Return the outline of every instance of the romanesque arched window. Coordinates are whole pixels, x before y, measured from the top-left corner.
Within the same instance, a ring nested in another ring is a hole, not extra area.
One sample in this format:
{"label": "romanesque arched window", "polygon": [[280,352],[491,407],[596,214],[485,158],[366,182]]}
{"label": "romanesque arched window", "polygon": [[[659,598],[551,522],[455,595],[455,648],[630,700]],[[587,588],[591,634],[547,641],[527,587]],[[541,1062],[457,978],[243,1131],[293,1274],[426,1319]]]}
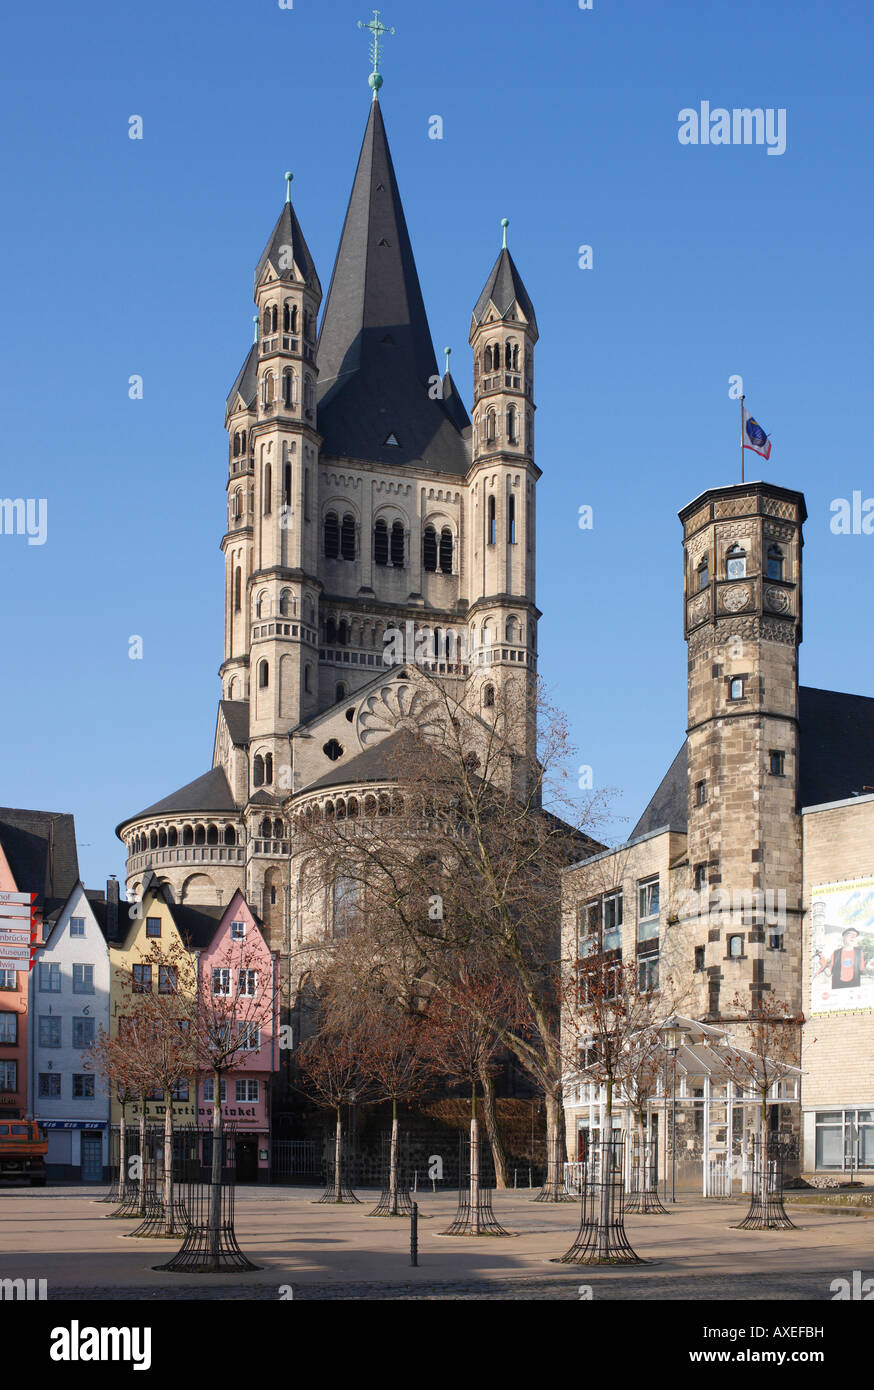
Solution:
{"label": "romanesque arched window", "polygon": [[273,781],[273,757],[272,753],[266,753],[264,760],[264,778],[265,784],[270,785]]}
{"label": "romanesque arched window", "polygon": [[405,563],[405,535],[403,523],[397,519],[392,525],[391,536],[391,562],[394,567],[403,567]]}
{"label": "romanesque arched window", "polygon": [[260,689],[266,689],[269,685],[269,662],[265,659],[259,662],[258,667],[258,685]]}
{"label": "romanesque arched window", "polygon": [[339,558],[340,550],[340,536],[338,518],[336,512],[331,511],[326,514],[324,524],[324,552],[326,558],[334,559]]}
{"label": "romanesque arched window", "polygon": [[508,442],[514,444],[518,443],[517,422],[518,419],[516,407],[512,405],[507,408],[507,434]]}
{"label": "romanesque arched window", "polygon": [[496,439],[497,416],[495,410],[489,410],[486,419],[486,443],[494,443]]}
{"label": "romanesque arched window", "polygon": [[257,787],[264,785],[264,761],[262,755],[257,754],[253,761],[253,784]]}
{"label": "romanesque arched window", "polygon": [[374,563],[379,566],[387,566],[389,555],[388,525],[384,519],[380,518],[375,522],[374,531],[374,542],[373,553]]}
{"label": "romanesque arched window", "polygon": [[234,608],[238,613],[241,609],[241,570],[239,566],[235,570],[234,585]]}
{"label": "romanesque arched window", "polygon": [[496,505],[494,495],[490,495],[488,499],[487,510],[487,544],[494,545],[496,541]]}
{"label": "romanesque arched window", "polygon": [[516,500],[514,495],[510,494],[508,498],[507,539],[509,544],[515,544],[516,540]]}
{"label": "romanesque arched window", "polygon": [[452,574],[453,549],[453,538],[451,529],[445,526],[441,531],[439,549],[439,567],[441,572],[445,574]]}
{"label": "romanesque arched window", "polygon": [[342,558],[349,561],[354,561],[356,557],[355,532],[355,521],[352,514],[346,513],[343,517],[341,530],[340,547]]}
{"label": "romanesque arched window", "polygon": [[437,568],[437,542],[436,531],[433,525],[429,525],[424,528],[423,539],[423,567],[426,572],[435,572]]}
{"label": "romanesque arched window", "polygon": [[493,356],[492,348],[489,344],[485,349],[484,360],[484,369],[486,373],[490,373],[492,370]]}
{"label": "romanesque arched window", "polygon": [[263,511],[265,515],[270,514],[272,509],[272,468],[270,463],[267,463],[264,468],[263,499]]}

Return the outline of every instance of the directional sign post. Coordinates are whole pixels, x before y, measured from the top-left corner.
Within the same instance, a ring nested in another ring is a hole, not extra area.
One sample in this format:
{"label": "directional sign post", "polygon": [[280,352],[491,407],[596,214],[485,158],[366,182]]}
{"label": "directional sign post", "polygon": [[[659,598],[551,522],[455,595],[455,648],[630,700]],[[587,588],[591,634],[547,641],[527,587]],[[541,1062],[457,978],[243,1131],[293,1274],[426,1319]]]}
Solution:
{"label": "directional sign post", "polygon": [[0,894],[0,968],[17,969],[32,969],[37,937],[35,916],[36,904],[36,895],[32,893],[21,893],[2,890]]}

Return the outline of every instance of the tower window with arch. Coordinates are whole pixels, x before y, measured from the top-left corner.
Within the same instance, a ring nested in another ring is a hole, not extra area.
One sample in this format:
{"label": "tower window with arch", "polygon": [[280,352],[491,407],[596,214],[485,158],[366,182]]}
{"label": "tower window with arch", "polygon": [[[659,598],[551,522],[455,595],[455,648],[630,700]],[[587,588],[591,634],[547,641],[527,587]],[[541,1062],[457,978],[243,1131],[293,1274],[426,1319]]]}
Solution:
{"label": "tower window with arch", "polygon": [[269,515],[272,510],[272,467],[269,462],[264,465],[263,484],[263,515]]}
{"label": "tower window with arch", "polygon": [[450,527],[443,527],[441,531],[439,549],[439,567],[441,572],[445,574],[451,574],[453,567],[453,536]]}
{"label": "tower window with arch", "polygon": [[292,498],[292,469],[291,464],[287,463],[284,465],[283,480],[283,505],[287,508],[291,506]]}
{"label": "tower window with arch", "polygon": [[511,366],[512,370],[519,371],[519,344],[514,342],[508,345],[507,351],[508,353],[508,360],[507,365]]}
{"label": "tower window with arch", "polygon": [[343,515],[340,539],[340,552],[343,560],[352,561],[356,560],[356,535],[355,520],[353,514],[347,513]]}
{"label": "tower window with arch", "polygon": [[312,686],[312,668],[310,664],[305,664],[304,669],[304,690],[306,694],[310,694]]}
{"label": "tower window with arch", "polygon": [[726,554],[726,566],[725,571],[727,579],[738,579],[746,577],[746,551],[740,546],[736,544],[729,548]]}
{"label": "tower window with arch", "polygon": [[488,410],[486,417],[486,443],[493,443],[496,441],[497,431],[497,418],[495,410]]}
{"label": "tower window with arch", "polygon": [[783,551],[780,546],[775,544],[769,547],[767,555],[767,579],[781,581],[785,578],[785,559]]}
{"label": "tower window with arch", "polygon": [[519,621],[515,616],[511,615],[506,619],[505,630],[505,640],[509,643],[517,644],[520,639],[520,626]]}
{"label": "tower window with arch", "polygon": [[697,584],[698,592],[708,587],[710,582],[709,557],[705,555],[697,567]]}
{"label": "tower window with arch", "polygon": [[286,407],[290,408],[297,403],[297,378],[295,373],[291,370],[286,370],[283,374],[283,402]]}
{"label": "tower window with arch", "polygon": [[391,535],[391,562],[394,567],[401,568],[405,566],[405,529],[403,524],[399,519],[392,524]]}
{"label": "tower window with arch", "polygon": [[518,444],[518,414],[515,406],[510,405],[507,410],[507,438],[509,443],[514,444]]}
{"label": "tower window with arch", "polygon": [[273,757],[272,753],[267,753],[264,758],[264,778],[265,784],[270,785],[273,781]]}
{"label": "tower window with arch", "polygon": [[275,398],[275,384],[273,372],[266,372],[262,379],[262,405],[265,406],[272,404]]}
{"label": "tower window with arch", "polygon": [[305,410],[308,415],[312,414],[314,407],[314,390],[312,378],[307,376],[304,383],[304,404]]}
{"label": "tower window with arch", "polygon": [[285,617],[292,616],[293,599],[289,590],[283,590],[280,596],[280,606],[279,608],[280,616]]}
{"label": "tower window with arch", "polygon": [[507,533],[507,542],[511,544],[516,544],[516,500],[514,495],[510,494],[508,498]]}
{"label": "tower window with arch", "polygon": [[496,542],[496,504],[494,495],[490,495],[488,499],[487,508],[487,543],[493,546]]}
{"label": "tower window with arch", "polygon": [[269,615],[269,600],[266,592],[262,591],[257,598],[255,608],[255,614],[256,618],[261,618]]}
{"label": "tower window with arch", "polygon": [[331,511],[326,514],[324,522],[324,553],[326,558],[333,559],[339,558],[340,552],[340,530],[337,512]]}
{"label": "tower window with arch", "polygon": [[493,369],[493,351],[491,345],[487,345],[484,354],[484,371],[489,374]]}
{"label": "tower window with arch", "polygon": [[379,566],[387,566],[389,557],[389,543],[387,523],[384,519],[380,518],[375,521],[374,530],[373,553],[374,563]]}
{"label": "tower window with arch", "polygon": [[269,687],[269,664],[266,659],[262,659],[258,665],[258,685],[259,689],[265,689]]}
{"label": "tower window with arch", "polygon": [[242,581],[241,568],[237,565],[234,578],[234,608],[235,612],[241,612],[241,591]]}
{"label": "tower window with arch", "polygon": [[259,787],[264,784],[265,771],[263,755],[257,754],[253,761],[253,782],[254,786]]}
{"label": "tower window with arch", "polygon": [[423,567],[426,572],[435,572],[437,568],[438,555],[436,531],[434,525],[428,525],[424,528],[423,537]]}
{"label": "tower window with arch", "polygon": [[483,696],[483,704],[484,708],[493,708],[495,705],[495,688],[493,684],[488,684],[484,687]]}
{"label": "tower window with arch", "polygon": [[241,494],[239,488],[233,492],[231,499],[231,516],[234,521],[239,520],[242,511],[241,504]]}

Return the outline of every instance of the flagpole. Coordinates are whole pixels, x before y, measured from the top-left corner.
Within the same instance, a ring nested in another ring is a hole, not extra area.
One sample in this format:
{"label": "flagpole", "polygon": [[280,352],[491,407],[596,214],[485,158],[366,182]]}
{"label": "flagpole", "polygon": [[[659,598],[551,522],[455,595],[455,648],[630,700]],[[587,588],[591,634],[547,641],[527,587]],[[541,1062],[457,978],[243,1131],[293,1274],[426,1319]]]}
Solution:
{"label": "flagpole", "polygon": [[741,393],[740,398],[741,424],[741,483],[744,483],[744,451],[743,423],[744,401],[745,397]]}

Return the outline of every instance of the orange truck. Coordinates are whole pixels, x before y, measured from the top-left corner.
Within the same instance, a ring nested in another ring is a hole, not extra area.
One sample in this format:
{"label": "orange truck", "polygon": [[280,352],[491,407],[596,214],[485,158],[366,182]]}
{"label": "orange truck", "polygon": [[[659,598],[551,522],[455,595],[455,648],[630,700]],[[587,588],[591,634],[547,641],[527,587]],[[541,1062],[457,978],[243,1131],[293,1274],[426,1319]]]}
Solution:
{"label": "orange truck", "polygon": [[49,1144],[35,1121],[24,1119],[0,1119],[0,1178],[28,1177],[32,1186],[43,1186],[46,1182],[45,1158]]}

